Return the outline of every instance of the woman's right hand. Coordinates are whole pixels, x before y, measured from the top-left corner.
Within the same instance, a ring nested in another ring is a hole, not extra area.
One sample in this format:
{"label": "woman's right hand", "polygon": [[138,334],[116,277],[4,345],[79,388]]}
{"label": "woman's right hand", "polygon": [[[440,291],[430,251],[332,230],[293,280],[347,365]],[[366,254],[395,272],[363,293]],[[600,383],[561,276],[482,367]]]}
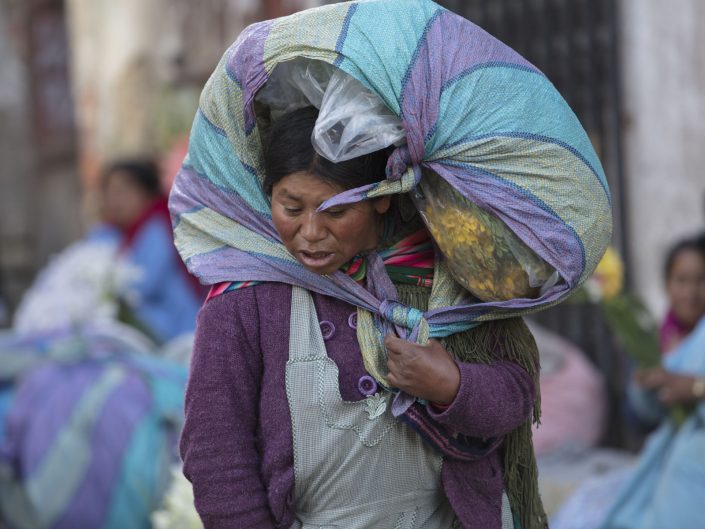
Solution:
{"label": "woman's right hand", "polygon": [[393,386],[419,398],[442,405],[448,405],[452,403],[458,391],[460,383],[460,374],[459,369],[450,353],[436,340],[430,339],[428,343],[423,345],[412,343],[392,335],[386,335],[384,343],[388,353],[388,371],[387,379]]}

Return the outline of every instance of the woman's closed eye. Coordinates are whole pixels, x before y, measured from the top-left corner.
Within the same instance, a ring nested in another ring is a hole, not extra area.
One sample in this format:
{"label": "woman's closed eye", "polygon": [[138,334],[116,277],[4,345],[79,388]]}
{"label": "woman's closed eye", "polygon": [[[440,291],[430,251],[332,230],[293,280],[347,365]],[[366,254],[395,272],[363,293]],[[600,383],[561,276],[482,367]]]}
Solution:
{"label": "woman's closed eye", "polygon": [[348,208],[332,208],[325,211],[325,212],[332,217],[336,218],[341,217],[348,211]]}

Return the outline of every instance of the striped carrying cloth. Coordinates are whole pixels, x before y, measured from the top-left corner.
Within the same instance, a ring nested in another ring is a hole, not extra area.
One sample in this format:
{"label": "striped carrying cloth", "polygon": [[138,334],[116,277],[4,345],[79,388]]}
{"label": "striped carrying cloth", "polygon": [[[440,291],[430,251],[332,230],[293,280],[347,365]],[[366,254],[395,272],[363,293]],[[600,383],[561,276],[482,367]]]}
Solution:
{"label": "striped carrying cloth", "polygon": [[187,371],[185,367],[153,356],[116,335],[97,328],[83,327],[75,329],[54,331],[43,335],[0,335],[0,500],[0,522],[17,529],[150,529],[150,513],[160,505],[169,482],[171,466],[178,460],[175,448],[183,420],[183,402]]}
{"label": "striped carrying cloth", "polygon": [[[612,224],[609,191],[601,165],[580,122],[546,77],[518,54],[470,22],[428,0],[373,0],[335,4],[249,26],[226,52],[203,91],[191,134],[188,154],[169,197],[176,245],[190,271],[208,285],[227,281],[282,281],[341,299],[359,307],[358,336],[366,361],[382,364],[381,338],[393,325],[400,335],[418,341],[456,333],[488,320],[526,314],[562,301],[591,274],[610,240]],[[526,245],[559,273],[563,280],[534,299],[520,298],[497,302],[470,302],[466,292],[450,277],[442,260],[437,260],[429,308],[425,312],[402,305],[377,253],[367,255],[367,290],[342,271],[323,277],[308,271],[286,251],[272,223],[269,202],[260,185],[263,175],[262,148],[254,98],[279,63],[298,58],[317,60],[334,65],[373,91],[402,121],[408,144],[396,149],[388,161],[386,181],[341,193],[323,204],[322,208],[415,189],[425,169],[435,172],[469,200],[502,220]]]}

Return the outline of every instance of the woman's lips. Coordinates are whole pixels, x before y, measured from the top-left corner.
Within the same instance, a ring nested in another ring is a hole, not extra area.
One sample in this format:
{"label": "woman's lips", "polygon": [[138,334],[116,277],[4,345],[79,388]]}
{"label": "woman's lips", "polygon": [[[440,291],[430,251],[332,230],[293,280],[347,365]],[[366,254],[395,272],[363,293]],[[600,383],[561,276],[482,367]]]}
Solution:
{"label": "woman's lips", "polygon": [[317,269],[324,268],[330,265],[334,260],[335,254],[331,252],[320,252],[298,251],[298,257],[301,263],[308,268]]}

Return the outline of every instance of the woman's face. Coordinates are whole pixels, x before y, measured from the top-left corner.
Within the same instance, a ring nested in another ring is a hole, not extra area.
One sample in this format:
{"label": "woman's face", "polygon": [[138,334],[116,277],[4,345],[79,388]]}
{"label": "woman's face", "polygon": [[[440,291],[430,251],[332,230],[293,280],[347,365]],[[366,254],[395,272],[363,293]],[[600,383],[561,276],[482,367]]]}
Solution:
{"label": "woman's face", "polygon": [[673,262],[666,284],[667,292],[673,313],[679,321],[688,326],[694,326],[701,317],[705,316],[705,257],[701,253],[691,249],[685,249],[677,254]]}
{"label": "woman's face", "polygon": [[118,170],[109,174],[105,182],[103,198],[103,213],[106,221],[121,228],[127,228],[137,220],[151,203],[151,197],[140,186],[133,181],[129,174]]}
{"label": "woman's face", "polygon": [[336,207],[320,212],[315,211],[324,201],[344,190],[340,187],[307,172],[298,172],[288,175],[274,184],[271,197],[273,222],[287,250],[310,271],[321,275],[333,273],[353,257],[362,251],[374,249],[379,242],[380,215],[389,208],[390,201],[389,197]]}

